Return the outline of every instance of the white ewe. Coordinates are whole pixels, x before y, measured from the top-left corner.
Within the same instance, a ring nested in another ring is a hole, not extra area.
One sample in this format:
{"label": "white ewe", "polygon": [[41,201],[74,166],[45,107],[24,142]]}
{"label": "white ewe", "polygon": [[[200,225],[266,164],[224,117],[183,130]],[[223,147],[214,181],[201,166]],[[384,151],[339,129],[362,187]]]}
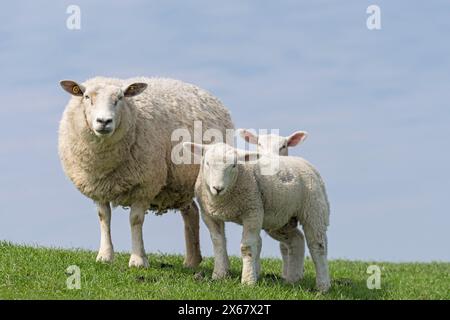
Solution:
{"label": "white ewe", "polygon": [[177,142],[171,142],[171,134],[175,129],[187,128],[192,136],[194,121],[201,121],[203,131],[212,128],[225,133],[225,129],[233,127],[229,113],[219,101],[207,92],[193,85],[170,79],[146,78],[136,78],[125,80],[111,78],[97,77],[80,84],[69,80],[61,82],[61,86],[72,95],[61,120],[59,132],[59,152],[64,171],[80,192],[96,202],[101,226],[101,240],[97,261],[113,261],[113,248],[110,231],[111,205],[131,207],[130,218],[132,241],[132,248],[129,266],[144,267],[148,266],[142,235],[142,228],[146,211],[151,210],[161,214],[169,209],[180,209],[185,223],[186,253],[185,266],[196,267],[201,261],[199,242],[199,219],[197,207],[193,201],[195,180],[198,173],[199,165],[176,165],[171,160],[171,149]]}

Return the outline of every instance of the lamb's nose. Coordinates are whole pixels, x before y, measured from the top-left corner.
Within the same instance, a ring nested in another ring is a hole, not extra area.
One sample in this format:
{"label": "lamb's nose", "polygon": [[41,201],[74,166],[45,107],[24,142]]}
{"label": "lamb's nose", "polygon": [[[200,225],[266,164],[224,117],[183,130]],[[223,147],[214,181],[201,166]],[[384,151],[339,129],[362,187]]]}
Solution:
{"label": "lamb's nose", "polygon": [[218,187],[214,186],[213,188],[216,190],[217,194],[221,194],[219,193],[222,192],[224,188],[222,187]]}
{"label": "lamb's nose", "polygon": [[101,125],[105,126],[109,124],[112,123],[112,118],[105,119],[101,118],[97,118],[96,121],[97,122],[100,124],[103,124]]}

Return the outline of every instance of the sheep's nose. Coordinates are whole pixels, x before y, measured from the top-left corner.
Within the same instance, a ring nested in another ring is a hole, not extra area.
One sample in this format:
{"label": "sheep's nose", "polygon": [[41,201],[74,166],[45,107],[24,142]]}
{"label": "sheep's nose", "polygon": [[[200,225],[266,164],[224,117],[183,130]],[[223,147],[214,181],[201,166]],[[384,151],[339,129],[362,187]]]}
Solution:
{"label": "sheep's nose", "polygon": [[108,125],[108,124],[112,123],[112,118],[105,119],[101,118],[97,118],[96,121],[98,123],[103,125],[104,126]]}
{"label": "sheep's nose", "polygon": [[217,194],[221,194],[219,193],[222,192],[224,188],[222,187],[218,187],[214,186],[212,187],[216,190]]}

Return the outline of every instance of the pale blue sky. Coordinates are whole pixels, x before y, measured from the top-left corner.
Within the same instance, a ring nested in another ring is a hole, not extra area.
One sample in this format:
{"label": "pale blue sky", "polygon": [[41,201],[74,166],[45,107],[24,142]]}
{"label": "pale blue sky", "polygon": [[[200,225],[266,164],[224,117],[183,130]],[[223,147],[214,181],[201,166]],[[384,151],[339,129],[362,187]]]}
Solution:
{"label": "pale blue sky", "polygon": [[[96,75],[127,77],[139,75],[173,77],[199,85],[219,97],[230,110],[237,127],[278,128],[283,135],[299,129],[308,131],[310,136],[301,147],[292,150],[292,154],[304,156],[319,168],[327,184],[332,211],[329,233],[329,257],[336,258],[400,261],[450,261],[449,163],[450,111],[450,3],[443,1],[412,2],[408,1],[228,1],[30,1],[7,1],[0,11],[0,70],[1,74],[0,139],[0,239],[40,245],[97,249],[100,233],[93,202],[81,195],[64,175],[57,154],[57,126],[69,96],[59,88],[58,80],[68,78],[81,81]],[[148,215],[144,228],[147,252],[183,253],[184,249],[182,219],[178,214],[170,213],[160,217]],[[113,215],[113,240],[116,250],[130,250],[130,236],[127,214],[118,208]],[[370,32],[366,27],[366,9],[371,3],[381,6],[382,30]],[[77,3],[81,8],[82,30],[72,32],[66,28],[66,7]],[[241,228],[230,224],[228,228],[229,252],[238,254]],[[263,235],[263,256],[278,256],[278,244]],[[211,255],[212,251],[207,228],[202,224],[201,241],[204,254]]]}

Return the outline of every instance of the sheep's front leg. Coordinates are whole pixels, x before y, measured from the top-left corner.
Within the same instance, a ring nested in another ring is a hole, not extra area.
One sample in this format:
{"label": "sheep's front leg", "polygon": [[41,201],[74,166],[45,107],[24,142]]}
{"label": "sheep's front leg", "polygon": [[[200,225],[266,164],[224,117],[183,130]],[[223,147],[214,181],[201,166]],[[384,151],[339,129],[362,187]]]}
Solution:
{"label": "sheep's front leg", "polygon": [[100,246],[96,261],[101,262],[112,262],[114,257],[114,253],[113,246],[111,238],[111,232],[110,228],[111,220],[111,208],[109,202],[104,203],[96,202],[98,214],[100,222],[101,233]]}
{"label": "sheep's front leg", "polygon": [[186,256],[183,264],[187,267],[194,268],[198,266],[202,260],[200,248],[199,233],[199,211],[197,206],[194,200],[190,205],[180,210],[183,218],[184,223],[184,227],[186,248]]}
{"label": "sheep's front leg", "polygon": [[131,256],[129,262],[129,267],[148,267],[149,263],[147,258],[145,254],[142,229],[145,217],[146,207],[140,203],[136,203],[131,206],[130,217],[131,235],[132,245]]}
{"label": "sheep's front leg", "polygon": [[214,255],[214,269],[212,277],[214,279],[220,279],[224,278],[229,275],[229,260],[227,252],[224,222],[220,220],[212,218],[212,217],[206,214],[202,211],[202,218],[206,225],[210,233],[211,239],[213,243]]}
{"label": "sheep's front leg", "polygon": [[262,225],[262,218],[256,217],[255,218],[245,219],[243,221],[243,231],[241,243],[241,255],[243,263],[242,273],[242,277],[241,281],[243,284],[247,284],[251,285],[256,283],[258,278],[258,268],[257,264],[260,258],[259,246],[260,240],[260,233]]}

